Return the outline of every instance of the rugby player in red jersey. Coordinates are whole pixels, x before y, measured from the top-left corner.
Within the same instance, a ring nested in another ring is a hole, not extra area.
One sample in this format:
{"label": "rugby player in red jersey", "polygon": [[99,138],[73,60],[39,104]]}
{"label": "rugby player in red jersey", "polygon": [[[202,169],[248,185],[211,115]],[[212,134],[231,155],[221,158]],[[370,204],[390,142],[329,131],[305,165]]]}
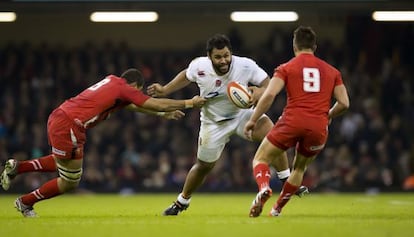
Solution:
{"label": "rugby player in red jersey", "polygon": [[36,214],[33,209],[34,204],[40,201],[54,197],[76,188],[81,181],[84,145],[86,141],[86,131],[109,117],[112,113],[124,108],[129,110],[162,116],[168,119],[178,119],[185,115],[180,109],[201,107],[207,99],[197,96],[187,100],[179,100],[156,98],[149,97],[141,91],[144,83],[144,79],[138,70],[133,68],[125,71],[121,76],[109,75],[102,80],[86,89],[76,96],[67,100],[63,103],[50,114],[47,125],[48,137],[52,153],[46,156],[26,161],[19,161],[12,159],[6,161],[5,168],[1,175],[1,184],[4,190],[9,189],[11,181],[18,174],[29,172],[54,172],[58,171],[59,177],[50,180],[37,189],[16,199],[14,207],[26,217],[35,217]]}
{"label": "rugby player in red jersey", "polygon": [[[255,217],[259,216],[266,201],[270,198],[272,191],[269,187],[270,172],[269,165],[285,151],[292,147],[296,147],[292,173],[285,183],[277,201],[269,213],[270,216],[278,216],[285,205],[299,188],[302,182],[304,173],[308,165],[324,147],[328,136],[328,126],[332,118],[339,116],[349,108],[349,98],[346,88],[343,83],[341,73],[335,68],[314,55],[316,48],[316,33],[309,27],[300,26],[294,31],[293,42],[293,49],[296,56],[289,61],[277,67],[271,80],[244,129],[246,136],[250,136],[259,118],[269,109],[277,95],[285,87],[287,94],[287,103],[280,117],[257,150],[253,161],[253,172],[259,191],[251,206],[249,217]],[[331,102],[334,97],[336,101],[331,108]]]}

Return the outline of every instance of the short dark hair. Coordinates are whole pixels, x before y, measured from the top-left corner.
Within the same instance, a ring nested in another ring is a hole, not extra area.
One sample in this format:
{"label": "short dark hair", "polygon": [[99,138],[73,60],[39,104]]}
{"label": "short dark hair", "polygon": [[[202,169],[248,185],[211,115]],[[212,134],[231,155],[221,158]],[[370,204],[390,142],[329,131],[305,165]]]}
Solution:
{"label": "short dark hair", "polygon": [[315,50],[316,48],[316,34],[311,27],[307,26],[299,26],[294,32],[294,43],[296,46],[298,50],[309,49]]}
{"label": "short dark hair", "polygon": [[137,69],[133,68],[130,68],[122,73],[121,78],[124,78],[127,82],[129,84],[136,83],[137,85],[137,87],[142,87],[144,84],[144,79],[141,72]]}
{"label": "short dark hair", "polygon": [[231,43],[229,39],[226,35],[222,34],[215,34],[215,35],[208,39],[206,45],[206,50],[209,56],[214,48],[218,49],[222,49],[226,47],[231,51],[232,51],[232,48]]}

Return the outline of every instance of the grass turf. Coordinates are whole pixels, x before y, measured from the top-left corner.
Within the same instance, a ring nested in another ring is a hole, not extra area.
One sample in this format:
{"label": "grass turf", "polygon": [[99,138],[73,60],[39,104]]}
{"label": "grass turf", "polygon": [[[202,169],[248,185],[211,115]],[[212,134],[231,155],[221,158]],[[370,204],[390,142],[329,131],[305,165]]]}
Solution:
{"label": "grass turf", "polygon": [[128,196],[110,195],[65,195],[38,203],[35,208],[40,218],[24,218],[13,207],[13,202],[17,195],[0,196],[0,237],[20,236],[29,237],[68,236],[72,237],[113,236],[148,236],[152,237],[189,236],[199,237],[210,236],[220,237],[261,236],[319,236],[347,237],[354,236],[369,237],[414,236],[414,197],[413,193],[368,195],[362,194],[318,194],[314,193],[302,198],[293,197],[283,211],[282,216],[273,218],[266,216],[277,196],[267,202],[261,217],[255,218],[249,218],[248,213],[251,201],[256,194],[203,194],[197,193],[193,198],[191,208],[177,216],[161,216],[162,211],[175,199],[176,194],[140,194]]}

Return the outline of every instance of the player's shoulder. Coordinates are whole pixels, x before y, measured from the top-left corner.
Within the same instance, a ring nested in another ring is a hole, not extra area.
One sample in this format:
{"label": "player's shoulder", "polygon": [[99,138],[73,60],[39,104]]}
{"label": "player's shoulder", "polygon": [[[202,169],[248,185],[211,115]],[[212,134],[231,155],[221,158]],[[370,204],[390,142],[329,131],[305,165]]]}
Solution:
{"label": "player's shoulder", "polygon": [[102,80],[110,80],[108,81],[112,83],[110,84],[115,84],[120,85],[127,84],[126,80],[125,79],[115,75],[111,74],[109,75],[108,75]]}
{"label": "player's shoulder", "polygon": [[294,66],[291,66],[295,63],[291,60],[295,59],[293,57],[292,59],[286,62],[280,64],[276,67],[276,71],[286,70],[293,67],[294,69]]}
{"label": "player's shoulder", "polygon": [[247,68],[253,70],[257,70],[259,67],[255,60],[254,60],[251,58],[241,56],[233,55],[232,58],[232,64],[236,66],[236,68]]}
{"label": "player's shoulder", "polygon": [[246,57],[244,56],[232,55],[232,60],[235,62],[243,64],[256,64],[255,60],[251,59],[253,58]]}
{"label": "player's shoulder", "polygon": [[206,56],[204,57],[198,57],[193,59],[190,63],[186,70],[186,76],[190,81],[194,81],[199,76],[208,74],[209,71],[213,70],[212,68],[210,59]]}
{"label": "player's shoulder", "polygon": [[338,68],[337,68],[333,65],[326,61],[316,56],[315,57],[317,61],[318,59],[320,66],[321,64],[324,68],[332,73],[336,74],[340,74],[340,72]]}
{"label": "player's shoulder", "polygon": [[193,66],[195,65],[200,66],[209,65],[209,63],[211,63],[207,56],[199,56],[201,57],[197,57],[192,60],[189,65],[193,65]]}

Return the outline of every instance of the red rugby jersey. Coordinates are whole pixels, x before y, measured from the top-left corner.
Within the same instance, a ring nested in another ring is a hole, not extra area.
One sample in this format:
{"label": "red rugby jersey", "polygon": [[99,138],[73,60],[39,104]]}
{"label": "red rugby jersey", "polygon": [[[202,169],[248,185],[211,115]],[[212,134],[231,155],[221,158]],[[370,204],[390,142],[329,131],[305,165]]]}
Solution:
{"label": "red rugby jersey", "polygon": [[149,96],[127,84],[126,80],[122,78],[112,75],[110,75],[102,80],[86,89],[75,97],[69,99],[59,106],[67,115],[77,123],[81,125],[85,128],[93,127],[101,121],[107,119],[110,115],[112,113],[132,103],[138,106],[142,105],[146,100],[150,98]]}
{"label": "red rugby jersey", "polygon": [[287,103],[283,112],[283,117],[288,120],[296,118],[306,121],[306,118],[317,119],[322,119],[323,122],[327,122],[329,110],[331,106],[331,102],[335,86],[343,84],[342,78],[340,72],[335,68],[312,54],[302,53],[292,59],[288,62],[277,67],[274,73],[274,77],[278,77],[284,80],[287,94]]}

